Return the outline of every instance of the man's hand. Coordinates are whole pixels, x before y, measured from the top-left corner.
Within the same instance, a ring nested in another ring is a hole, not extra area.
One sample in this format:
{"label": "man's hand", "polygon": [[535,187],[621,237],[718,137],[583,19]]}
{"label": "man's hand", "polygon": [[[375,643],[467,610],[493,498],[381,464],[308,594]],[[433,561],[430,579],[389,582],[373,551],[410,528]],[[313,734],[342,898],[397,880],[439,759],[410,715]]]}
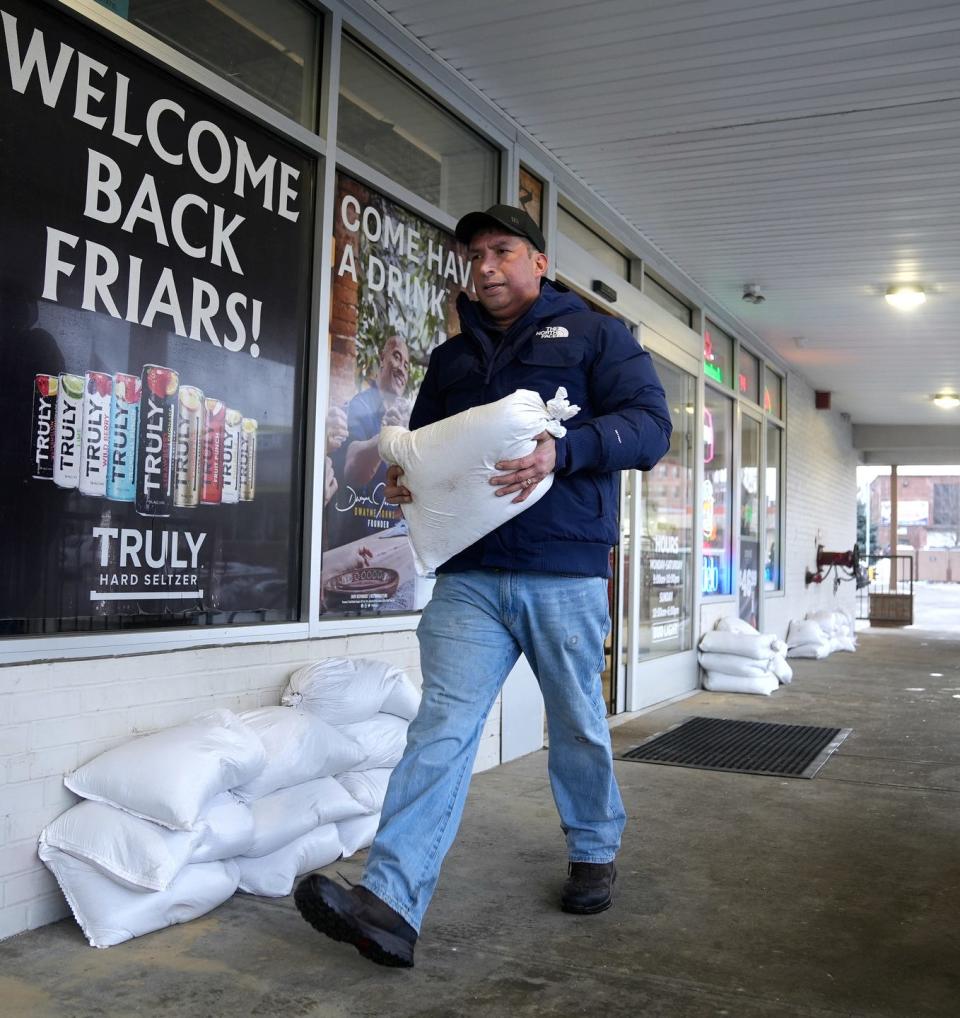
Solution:
{"label": "man's hand", "polygon": [[328,410],[326,418],[326,448],[327,454],[341,447],[348,434],[348,425],[346,413],[340,406],[331,406]]}
{"label": "man's hand", "polygon": [[409,420],[412,407],[409,401],[402,397],[398,397],[393,403],[386,408],[381,421],[381,426],[395,426],[407,428],[409,424]]}
{"label": "man's hand", "polygon": [[533,453],[520,459],[498,462],[495,468],[508,472],[491,478],[489,483],[499,486],[495,494],[501,496],[518,493],[512,501],[518,503],[526,500],[539,482],[554,471],[556,460],[555,440],[546,430],[534,437],[537,445]]}
{"label": "man's hand", "polygon": [[405,487],[401,485],[399,479],[402,475],[402,470],[398,465],[393,465],[388,468],[384,496],[387,502],[403,505],[412,502],[412,497],[410,491]]}
{"label": "man's hand", "polygon": [[324,507],[328,504],[336,493],[338,489],[338,482],[335,475],[332,461],[330,457],[326,455],[325,460],[324,502]]}

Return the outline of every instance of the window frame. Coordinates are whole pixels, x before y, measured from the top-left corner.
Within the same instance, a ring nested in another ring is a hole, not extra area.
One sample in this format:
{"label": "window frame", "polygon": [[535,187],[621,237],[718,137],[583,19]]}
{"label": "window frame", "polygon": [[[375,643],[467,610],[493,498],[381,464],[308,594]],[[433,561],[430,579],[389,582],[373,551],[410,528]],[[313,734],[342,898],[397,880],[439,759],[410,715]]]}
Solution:
{"label": "window frame", "polygon": [[[81,659],[259,643],[285,642],[373,633],[412,631],[419,621],[419,612],[367,618],[327,619],[320,615],[320,551],[322,543],[322,496],[314,497],[315,480],[324,473],[324,429],[328,398],[329,364],[323,344],[328,331],[330,300],[330,256],[326,238],[333,235],[333,183],[338,167],[443,228],[452,231],[456,219],[336,147],[341,44],[344,34],[382,60],[414,88],[495,149],[498,164],[496,188],[499,201],[516,201],[517,183],[507,179],[506,167],[519,160],[516,141],[458,98],[440,94],[398,69],[398,61],[390,58],[387,39],[371,29],[369,38],[361,32],[366,24],[347,24],[341,11],[306,0],[319,17],[320,47],[318,76],[311,86],[316,89],[316,130],[312,130],[230,82],[215,71],[92,0],[57,0],[51,5],[64,17],[71,18],[205,97],[221,104],[315,159],[315,197],[308,214],[312,217],[313,252],[309,274],[307,356],[303,382],[307,389],[300,425],[304,452],[302,461],[301,564],[299,616],[293,621],[40,636],[15,636],[0,638],[0,663],[33,663],[44,660]],[[552,175],[536,170],[545,182],[545,204],[551,219],[555,196]],[[524,156],[524,164],[537,170],[536,162]]]}
{"label": "window frame", "polygon": [[[761,548],[765,547],[767,530],[766,511],[767,424],[778,427],[781,437],[781,457],[778,481],[778,538],[780,553],[779,585],[775,588],[766,589],[760,576],[760,619],[762,623],[764,599],[786,596],[787,549],[785,540],[787,507],[786,502],[787,448],[787,377],[781,368],[717,323],[716,318],[704,316],[704,332],[713,329],[731,340],[733,366],[729,388],[703,372],[704,389],[712,388],[735,400],[733,458],[738,481],[742,455],[740,436],[740,419],[744,412],[761,420],[760,452],[762,468],[758,480],[758,495],[762,512],[759,533]],[[744,353],[757,360],[760,403],[739,391],[739,384],[734,379],[739,377],[741,361]],[[762,393],[768,369],[779,379],[781,399],[780,417],[763,407]],[[736,523],[732,567],[735,576],[739,578],[740,562],[740,545],[739,522]],[[737,591],[735,587],[731,595],[701,595],[706,603],[714,604],[729,600],[739,604]],[[740,490],[738,482],[735,494],[735,522],[740,520]],[[701,371],[705,362],[701,353]]]}
{"label": "window frame", "polygon": [[[728,469],[728,483],[726,519],[727,543],[730,553],[730,592],[705,593],[702,589],[703,548],[702,541],[702,505],[699,506],[700,524],[699,556],[700,560],[700,583],[699,596],[705,604],[736,602],[735,566],[738,562],[738,547],[734,531],[738,513],[736,482],[738,476],[737,469],[739,446],[738,437],[738,403],[733,392],[708,377],[704,377],[701,418],[707,403],[707,393],[712,391],[730,404],[729,424],[731,437]],[[700,456],[700,466],[701,476],[699,501],[703,500],[703,486],[706,479],[702,450]],[[703,444],[701,440],[700,445],[701,451]]]}
{"label": "window frame", "polygon": [[[486,136],[479,130],[401,68],[377,47],[361,36],[350,26],[344,26],[337,40],[338,48],[336,71],[336,88],[331,87],[330,102],[339,107],[343,42],[347,41],[379,64],[441,113],[446,115],[463,129],[490,147],[497,158],[496,179],[493,192],[501,201],[508,153],[502,139]],[[455,225],[458,218],[407,187],[394,181],[388,174],[340,146],[338,141],[336,149],[336,161],[346,168],[349,160],[356,167],[355,176],[361,173],[375,175],[383,184],[377,188],[387,195],[403,195],[402,202],[412,206],[413,202],[426,211],[422,214],[434,219],[439,216]],[[337,134],[327,136],[337,138]]]}

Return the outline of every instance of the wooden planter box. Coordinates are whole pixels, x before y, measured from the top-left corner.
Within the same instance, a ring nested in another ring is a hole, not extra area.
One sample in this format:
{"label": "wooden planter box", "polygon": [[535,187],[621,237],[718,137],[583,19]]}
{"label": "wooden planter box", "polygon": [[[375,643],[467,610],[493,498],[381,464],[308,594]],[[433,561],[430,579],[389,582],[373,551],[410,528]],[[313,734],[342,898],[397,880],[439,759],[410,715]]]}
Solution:
{"label": "wooden planter box", "polygon": [[872,626],[886,626],[891,627],[911,625],[913,621],[913,595],[896,593],[870,593],[869,598],[869,621]]}

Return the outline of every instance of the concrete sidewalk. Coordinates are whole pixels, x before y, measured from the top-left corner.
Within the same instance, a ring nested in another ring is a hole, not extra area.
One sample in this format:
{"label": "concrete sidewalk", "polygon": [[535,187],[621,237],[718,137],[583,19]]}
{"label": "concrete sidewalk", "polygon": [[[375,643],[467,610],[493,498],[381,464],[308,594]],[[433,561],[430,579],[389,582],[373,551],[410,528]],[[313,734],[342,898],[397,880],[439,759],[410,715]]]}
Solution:
{"label": "concrete sidewalk", "polygon": [[[614,728],[618,752],[692,714],[851,727],[853,733],[814,781],[766,778],[621,762],[617,771],[631,820],[623,846],[616,907],[596,917],[570,917],[555,908],[565,869],[563,845],[547,782],[545,753],[538,753],[475,778],[460,838],[449,857],[410,972],[377,968],[348,948],[320,938],[298,917],[290,898],[276,901],[238,896],[203,919],[102,951],[89,948],[71,920],[0,943],[0,1014],[17,1018],[158,1015],[182,1018],[241,1016],[601,1016],[779,1018],[783,1016],[954,1016],[960,1013],[960,634],[889,630],[862,633],[859,652],[796,664],[795,683],[768,698],[704,693]],[[329,868],[355,880],[361,863],[351,859]]]}

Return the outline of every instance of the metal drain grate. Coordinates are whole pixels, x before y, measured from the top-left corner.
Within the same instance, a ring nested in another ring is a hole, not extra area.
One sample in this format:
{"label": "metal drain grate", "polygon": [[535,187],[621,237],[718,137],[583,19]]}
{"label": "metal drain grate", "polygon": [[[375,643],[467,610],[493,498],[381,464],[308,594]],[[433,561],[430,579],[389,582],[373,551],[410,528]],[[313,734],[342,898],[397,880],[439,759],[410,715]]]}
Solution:
{"label": "metal drain grate", "polygon": [[812,779],[852,730],[835,728],[699,717],[693,717],[661,734],[652,736],[622,755],[623,760],[743,773]]}

